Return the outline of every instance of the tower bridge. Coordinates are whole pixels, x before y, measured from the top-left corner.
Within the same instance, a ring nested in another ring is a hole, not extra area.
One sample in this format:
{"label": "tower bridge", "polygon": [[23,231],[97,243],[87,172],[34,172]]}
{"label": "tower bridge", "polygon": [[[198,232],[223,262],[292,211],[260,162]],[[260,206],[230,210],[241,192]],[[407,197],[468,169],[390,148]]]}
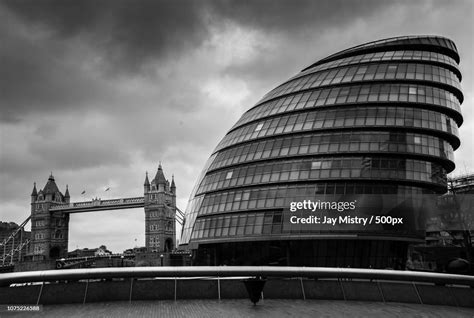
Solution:
{"label": "tower bridge", "polygon": [[[76,213],[97,212],[123,209],[144,208],[145,214],[145,245],[147,253],[165,253],[173,251],[176,246],[176,222],[183,224],[184,220],[184,213],[176,207],[176,186],[173,175],[171,182],[167,180],[160,164],[151,183],[146,172],[144,184],[144,195],[139,197],[121,198],[103,200],[99,198],[81,202],[70,202],[70,196],[68,186],[63,194],[59,189],[52,174],[50,176],[44,188],[38,191],[35,182],[31,196],[31,213],[17,230],[16,230],[0,244],[2,256],[0,263],[3,266],[19,262],[42,263],[40,262],[51,263],[60,258],[67,258],[68,248],[70,214]],[[22,239],[25,226],[31,220],[31,233],[28,240]]]}

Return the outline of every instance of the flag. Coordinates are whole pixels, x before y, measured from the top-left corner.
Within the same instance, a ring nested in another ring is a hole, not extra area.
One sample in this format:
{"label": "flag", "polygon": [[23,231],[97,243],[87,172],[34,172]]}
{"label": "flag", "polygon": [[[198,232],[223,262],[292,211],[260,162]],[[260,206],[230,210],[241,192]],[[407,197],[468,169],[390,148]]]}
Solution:
{"label": "flag", "polygon": [[81,195],[86,193],[86,191],[85,190],[81,192]]}
{"label": "flag", "polygon": [[105,193],[106,192],[110,190],[110,187],[109,187],[105,189]]}

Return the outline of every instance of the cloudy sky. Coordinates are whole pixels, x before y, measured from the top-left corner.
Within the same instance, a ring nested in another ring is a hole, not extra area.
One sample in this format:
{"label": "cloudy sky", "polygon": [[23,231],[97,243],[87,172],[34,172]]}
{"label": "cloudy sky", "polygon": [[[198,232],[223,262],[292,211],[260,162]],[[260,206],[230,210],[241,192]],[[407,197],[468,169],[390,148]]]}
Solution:
{"label": "cloudy sky", "polygon": [[[174,174],[178,189],[178,206],[184,211],[191,189],[204,163],[218,142],[241,115],[271,89],[313,62],[339,50],[365,42],[400,35],[435,34],[449,37],[457,44],[461,57],[462,86],[466,97],[463,106],[464,124],[460,130],[463,145],[456,152],[457,174],[474,171],[474,151],[473,66],[474,2],[469,0],[439,1],[354,1],[289,1],[190,1],[77,1],[0,1],[0,220],[21,223],[29,214],[29,203],[33,182],[42,188],[52,170],[61,191],[68,183],[72,201],[89,200],[93,197],[110,198],[142,195],[145,170],[154,175],[161,160],[167,178]],[[144,243],[144,209],[136,209],[71,215],[69,249],[106,245],[115,252]]]}

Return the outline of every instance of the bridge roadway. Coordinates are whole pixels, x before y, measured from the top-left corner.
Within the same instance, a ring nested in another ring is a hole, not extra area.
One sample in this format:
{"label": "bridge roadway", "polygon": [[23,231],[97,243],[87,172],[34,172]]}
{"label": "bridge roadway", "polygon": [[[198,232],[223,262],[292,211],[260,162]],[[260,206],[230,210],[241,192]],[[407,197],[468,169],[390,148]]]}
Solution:
{"label": "bridge roadway", "polygon": [[144,207],[144,197],[134,197],[130,198],[110,199],[107,200],[95,199],[89,201],[79,202],[75,202],[67,204],[60,204],[50,207],[50,211],[54,212],[58,211],[66,213],[75,213],[90,212],[108,210],[128,209],[135,208],[140,208]]}

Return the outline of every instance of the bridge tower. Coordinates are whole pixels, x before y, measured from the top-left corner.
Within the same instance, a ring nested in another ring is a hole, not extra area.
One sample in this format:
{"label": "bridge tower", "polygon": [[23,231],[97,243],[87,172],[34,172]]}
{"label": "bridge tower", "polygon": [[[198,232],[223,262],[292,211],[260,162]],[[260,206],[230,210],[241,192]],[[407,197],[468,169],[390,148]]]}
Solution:
{"label": "bridge tower", "polygon": [[144,184],[144,198],[145,220],[145,236],[147,252],[157,252],[155,253],[171,252],[176,246],[176,228],[175,224],[176,212],[176,187],[173,176],[171,183],[165,178],[162,167],[160,163],[154,178],[150,183],[147,172]]}
{"label": "bridge tower", "polygon": [[30,261],[42,261],[53,260],[67,256],[68,240],[69,214],[58,211],[50,211],[50,207],[71,202],[67,185],[64,195],[61,193],[56,184],[53,176],[51,173],[44,188],[38,192],[37,191],[35,182],[31,196],[31,241],[27,255],[25,255],[25,260]]}

